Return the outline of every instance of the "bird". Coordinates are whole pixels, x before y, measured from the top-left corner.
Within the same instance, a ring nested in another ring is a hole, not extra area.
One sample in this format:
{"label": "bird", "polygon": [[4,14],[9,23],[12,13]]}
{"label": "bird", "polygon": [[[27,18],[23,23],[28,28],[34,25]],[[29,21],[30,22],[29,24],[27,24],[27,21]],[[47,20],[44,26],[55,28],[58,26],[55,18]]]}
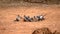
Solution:
{"label": "bird", "polygon": [[27,22],[32,22],[33,20],[34,19],[29,17],[31,16],[25,16],[24,14],[24,21]]}
{"label": "bird", "polygon": [[20,16],[18,14],[15,20],[16,21],[20,21]]}

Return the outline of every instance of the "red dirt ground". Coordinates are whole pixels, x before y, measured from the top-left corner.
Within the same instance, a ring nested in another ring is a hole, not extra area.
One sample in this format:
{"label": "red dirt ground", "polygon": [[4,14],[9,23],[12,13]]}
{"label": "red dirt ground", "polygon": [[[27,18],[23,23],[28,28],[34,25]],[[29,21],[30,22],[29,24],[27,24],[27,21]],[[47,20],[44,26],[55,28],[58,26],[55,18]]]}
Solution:
{"label": "red dirt ground", "polygon": [[[37,28],[48,27],[53,33],[55,30],[60,31],[60,6],[54,6],[54,5],[53,6],[41,7],[40,6],[36,6],[36,7],[12,7],[12,8],[0,8],[0,34],[32,34],[32,33],[35,29],[37,29]],[[14,21],[17,15],[19,14],[21,16],[23,17],[24,15],[27,15],[33,17],[34,15],[41,15],[42,14],[42,15],[45,15],[45,20],[42,21],[39,21],[39,22],[23,22],[22,20],[18,22],[14,22]],[[46,15],[45,14],[46,14]]]}

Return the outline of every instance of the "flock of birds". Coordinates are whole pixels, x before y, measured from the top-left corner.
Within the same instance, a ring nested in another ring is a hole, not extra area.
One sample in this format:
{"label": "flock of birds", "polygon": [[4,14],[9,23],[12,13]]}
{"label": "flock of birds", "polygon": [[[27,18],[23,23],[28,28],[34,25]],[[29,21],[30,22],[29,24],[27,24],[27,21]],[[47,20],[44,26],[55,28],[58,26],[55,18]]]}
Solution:
{"label": "flock of birds", "polygon": [[45,19],[43,15],[34,16],[32,17],[24,15],[24,17],[19,16],[18,14],[16,18],[14,21],[19,21],[23,18],[23,21],[26,22],[32,22],[41,21]]}

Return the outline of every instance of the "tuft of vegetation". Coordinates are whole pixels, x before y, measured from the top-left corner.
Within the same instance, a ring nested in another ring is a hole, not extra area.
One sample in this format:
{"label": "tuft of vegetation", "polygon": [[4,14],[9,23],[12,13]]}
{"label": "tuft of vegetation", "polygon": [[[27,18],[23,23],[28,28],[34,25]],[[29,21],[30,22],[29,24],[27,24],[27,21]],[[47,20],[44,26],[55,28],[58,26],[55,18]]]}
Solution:
{"label": "tuft of vegetation", "polygon": [[56,32],[58,31],[50,32],[52,31],[48,28],[44,27],[39,29],[34,30],[32,34],[60,34],[60,32]]}

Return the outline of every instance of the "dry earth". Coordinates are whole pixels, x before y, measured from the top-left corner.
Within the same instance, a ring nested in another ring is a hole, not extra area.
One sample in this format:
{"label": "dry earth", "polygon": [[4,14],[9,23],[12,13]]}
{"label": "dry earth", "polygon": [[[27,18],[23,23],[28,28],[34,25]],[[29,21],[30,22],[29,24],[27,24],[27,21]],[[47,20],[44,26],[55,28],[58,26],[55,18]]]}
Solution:
{"label": "dry earth", "polygon": [[[32,34],[33,31],[38,28],[42,28],[42,27],[48,27],[53,33],[55,30],[60,31],[60,6],[51,5],[51,6],[32,6],[32,7],[8,7],[8,8],[0,8],[0,34]],[[36,15],[41,15],[42,14],[42,15],[45,15],[45,20],[42,21],[39,21],[39,22],[23,22],[22,20],[18,22],[14,22],[15,19],[18,14],[23,17],[24,15],[27,15],[32,17]],[[46,14],[46,15],[45,14]]]}

